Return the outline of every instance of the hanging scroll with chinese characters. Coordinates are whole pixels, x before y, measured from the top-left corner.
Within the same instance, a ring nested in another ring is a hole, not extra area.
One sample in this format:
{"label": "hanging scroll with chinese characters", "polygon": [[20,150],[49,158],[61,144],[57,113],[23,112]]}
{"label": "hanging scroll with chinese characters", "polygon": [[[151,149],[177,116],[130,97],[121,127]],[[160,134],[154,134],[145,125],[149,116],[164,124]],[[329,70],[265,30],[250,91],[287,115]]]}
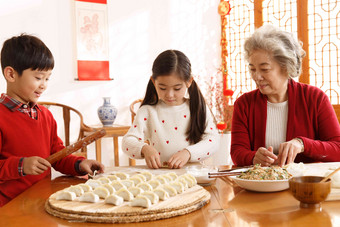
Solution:
{"label": "hanging scroll with chinese characters", "polygon": [[106,0],[75,0],[76,27],[77,53],[77,68],[78,80],[111,80],[109,74],[109,54],[108,31],[107,2]]}

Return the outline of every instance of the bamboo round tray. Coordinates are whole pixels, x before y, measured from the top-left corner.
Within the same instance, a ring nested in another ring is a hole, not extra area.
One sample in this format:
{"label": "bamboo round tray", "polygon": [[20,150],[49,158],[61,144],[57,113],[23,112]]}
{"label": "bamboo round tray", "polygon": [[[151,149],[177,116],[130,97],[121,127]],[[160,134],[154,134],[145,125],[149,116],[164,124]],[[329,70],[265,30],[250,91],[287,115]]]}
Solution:
{"label": "bamboo round tray", "polygon": [[48,213],[57,217],[69,220],[87,222],[110,223],[125,223],[149,221],[168,218],[189,213],[199,209],[210,201],[210,193],[200,186],[196,185],[182,193],[153,205],[149,208],[131,207],[128,202],[124,202],[121,206],[116,206],[104,203],[103,198],[97,203],[89,203],[74,201],[63,201],[55,199],[56,193],[52,194],[47,200],[45,204],[45,208]]}

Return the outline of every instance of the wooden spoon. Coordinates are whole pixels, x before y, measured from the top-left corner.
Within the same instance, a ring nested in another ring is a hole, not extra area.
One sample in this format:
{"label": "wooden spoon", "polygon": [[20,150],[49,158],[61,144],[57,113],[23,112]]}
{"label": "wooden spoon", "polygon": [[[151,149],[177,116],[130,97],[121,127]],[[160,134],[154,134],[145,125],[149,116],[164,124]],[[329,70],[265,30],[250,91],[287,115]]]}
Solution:
{"label": "wooden spoon", "polygon": [[330,180],[330,177],[334,175],[334,174],[340,170],[340,167],[338,168],[332,172],[327,176],[323,178],[320,182],[321,183],[326,182],[329,178]]}

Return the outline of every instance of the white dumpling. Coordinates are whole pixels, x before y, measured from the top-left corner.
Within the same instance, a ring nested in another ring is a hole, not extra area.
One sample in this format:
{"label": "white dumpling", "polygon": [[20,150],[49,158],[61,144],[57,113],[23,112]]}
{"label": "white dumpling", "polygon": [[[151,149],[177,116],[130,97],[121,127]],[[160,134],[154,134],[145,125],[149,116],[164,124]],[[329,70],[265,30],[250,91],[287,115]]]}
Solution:
{"label": "white dumpling", "polygon": [[134,182],[134,185],[138,185],[140,183],[144,181],[139,177],[138,176],[135,176],[131,177],[128,179]]}
{"label": "white dumpling", "polygon": [[153,192],[158,195],[159,199],[164,201],[165,200],[169,198],[170,197],[168,192],[163,189],[164,188],[158,187],[160,188],[156,188]]}
{"label": "white dumpling", "polygon": [[167,182],[167,180],[161,175],[159,175],[155,177],[155,180],[159,181],[161,184],[166,184]]}
{"label": "white dumpling", "polygon": [[191,179],[192,179],[192,180],[194,183],[195,186],[197,184],[197,180],[196,179],[192,174],[187,173],[183,175],[185,175],[185,176]]}
{"label": "white dumpling", "polygon": [[171,177],[173,182],[175,180],[178,178],[178,175],[174,172],[170,172],[166,174],[166,175]]}
{"label": "white dumpling", "polygon": [[152,179],[153,178],[153,174],[148,171],[144,171],[140,173],[146,177],[146,181],[148,181]]}
{"label": "white dumpling", "polygon": [[84,191],[81,186],[77,185],[73,185],[65,189],[67,191],[74,192],[78,198],[80,196],[85,193],[84,192]]}
{"label": "white dumpling", "polygon": [[144,191],[143,189],[135,186],[129,188],[128,189],[133,195],[135,197],[141,193],[145,192]]}
{"label": "white dumpling", "polygon": [[111,182],[109,178],[107,177],[103,177],[96,179],[98,180],[102,183],[100,184],[106,184]]}
{"label": "white dumpling", "polygon": [[154,189],[161,185],[161,183],[159,181],[155,180],[151,180],[146,183],[149,183],[152,187]]}
{"label": "white dumpling", "polygon": [[159,202],[159,196],[155,193],[151,191],[146,191],[142,193],[141,194],[141,195],[146,196],[150,200],[152,204],[154,204]]}
{"label": "white dumpling", "polygon": [[121,197],[126,201],[131,201],[134,197],[132,193],[125,188],[120,188],[122,189],[118,190],[115,194]]}
{"label": "white dumpling", "polygon": [[86,202],[97,203],[99,200],[99,196],[93,192],[87,192],[83,194],[79,199],[79,201]]}
{"label": "white dumpling", "polygon": [[112,185],[116,191],[120,190],[122,188],[126,188],[126,186],[122,183],[120,182],[122,181],[114,181],[111,183],[111,187]]}
{"label": "white dumpling", "polygon": [[142,179],[143,182],[147,181],[147,179],[145,175],[141,174],[138,174],[134,175],[134,177],[138,177]]}
{"label": "white dumpling", "polygon": [[189,188],[193,187],[195,184],[195,183],[190,177],[183,175],[181,175],[178,179],[180,180],[181,179],[185,180],[187,183]]}
{"label": "white dumpling", "polygon": [[116,180],[120,180],[120,178],[115,175],[108,175],[107,177],[111,182]]}
{"label": "white dumpling", "polygon": [[122,180],[128,179],[129,177],[129,175],[123,172],[117,172],[114,174]]}
{"label": "white dumpling", "polygon": [[111,194],[112,194],[116,191],[114,187],[110,184],[103,184],[102,186],[106,188],[106,190],[107,188],[110,193]]}
{"label": "white dumpling", "polygon": [[89,185],[89,187],[90,185],[92,189],[96,189],[94,188],[101,186],[101,182],[98,180],[89,179],[85,184]]}
{"label": "white dumpling", "polygon": [[91,191],[92,189],[93,188],[89,185],[84,183],[80,184],[77,185],[80,186],[83,190],[85,192]]}
{"label": "white dumpling", "polygon": [[151,201],[145,196],[139,195],[135,198],[134,198],[130,204],[132,206],[144,207],[147,208],[151,206]]}
{"label": "white dumpling", "polygon": [[178,194],[182,193],[184,190],[184,185],[183,187],[182,183],[178,182],[172,182],[168,185],[170,185],[176,189],[177,193]]}
{"label": "white dumpling", "polygon": [[110,194],[109,190],[105,187],[103,186],[99,186],[101,187],[97,187],[93,192],[99,196],[99,197],[104,199],[110,195]]}
{"label": "white dumpling", "polygon": [[144,190],[145,191],[152,191],[153,190],[152,186],[148,183],[147,182],[144,182],[140,183],[136,186]]}
{"label": "white dumpling", "polygon": [[168,193],[170,196],[174,196],[177,195],[177,190],[172,186],[168,184],[164,184],[163,186],[162,184],[163,189],[168,192]]}
{"label": "white dumpling", "polygon": [[65,200],[72,201],[76,198],[76,194],[74,192],[68,191],[61,191],[57,192],[56,196],[56,200]]}
{"label": "white dumpling", "polygon": [[185,179],[181,178],[179,178],[174,181],[179,182],[183,185],[185,191],[186,190],[189,188],[188,183]]}
{"label": "white dumpling", "polygon": [[170,183],[172,181],[172,177],[166,174],[164,174],[160,176],[164,176],[162,177],[168,182],[166,183]]}
{"label": "white dumpling", "polygon": [[118,206],[122,204],[123,204],[124,200],[123,198],[115,194],[111,194],[113,195],[109,195],[105,200],[105,203],[112,204]]}
{"label": "white dumpling", "polygon": [[126,179],[128,180],[121,180],[120,182],[126,186],[128,188],[132,187],[133,185],[134,187],[134,181],[130,180]]}

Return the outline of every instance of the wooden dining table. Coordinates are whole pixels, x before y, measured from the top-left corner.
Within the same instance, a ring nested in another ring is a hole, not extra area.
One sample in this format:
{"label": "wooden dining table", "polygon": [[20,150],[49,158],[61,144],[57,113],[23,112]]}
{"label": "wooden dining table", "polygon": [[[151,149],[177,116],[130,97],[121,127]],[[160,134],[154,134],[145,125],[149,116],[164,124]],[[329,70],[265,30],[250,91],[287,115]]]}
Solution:
{"label": "wooden dining table", "polygon": [[[330,226],[340,226],[340,201],[327,201],[322,203],[321,209],[312,209],[300,208],[299,203],[291,194],[288,190],[278,192],[264,193],[248,191],[241,188],[227,181],[221,179],[217,179],[209,185],[203,187],[210,192],[211,196],[210,202],[200,209],[185,215],[150,222],[146,222],[122,224],[110,224],[111,226],[146,226],[150,227],[183,226],[235,226],[239,227],[246,226],[319,226],[325,227]],[[105,226],[109,224],[91,223],[81,223],[67,220],[52,216],[45,211],[45,203],[51,194],[68,186],[85,182],[85,178],[69,176],[60,176],[54,179],[47,177],[32,186],[0,209],[0,226],[47,226],[51,227],[58,226]]]}

